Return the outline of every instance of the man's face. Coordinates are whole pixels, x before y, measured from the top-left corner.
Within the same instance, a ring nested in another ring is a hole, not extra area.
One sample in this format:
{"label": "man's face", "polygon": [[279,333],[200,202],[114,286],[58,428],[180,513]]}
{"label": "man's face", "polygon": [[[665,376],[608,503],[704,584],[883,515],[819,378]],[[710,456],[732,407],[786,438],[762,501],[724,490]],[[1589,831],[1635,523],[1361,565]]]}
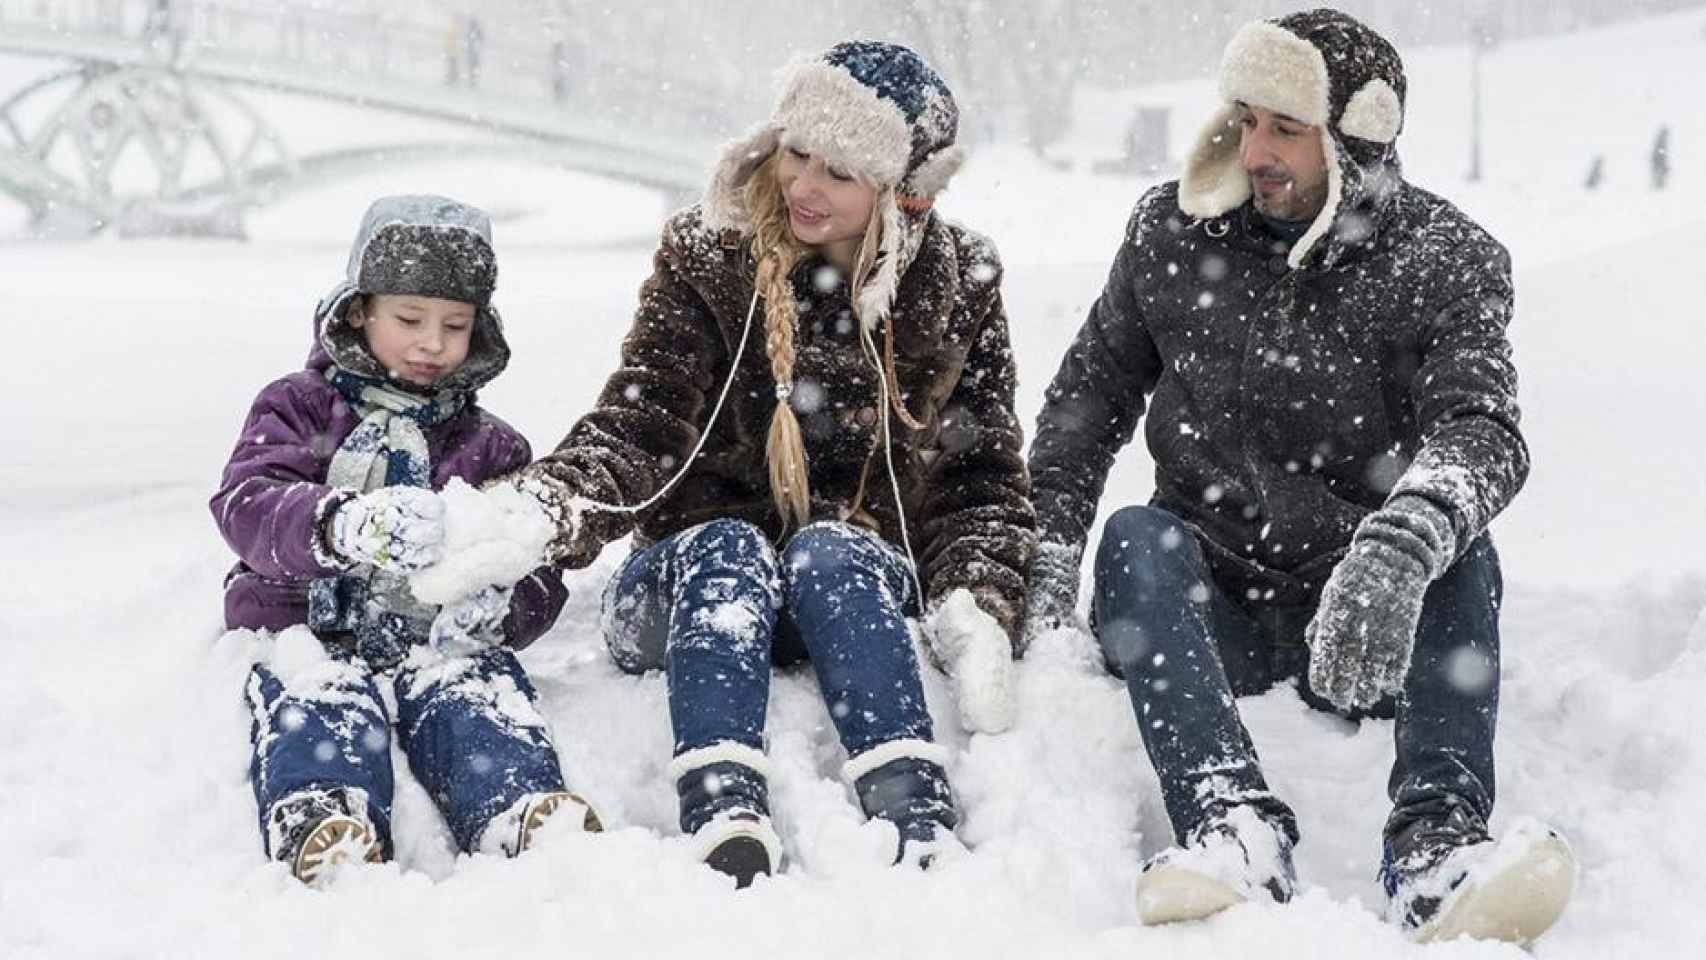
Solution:
{"label": "man's face", "polygon": [[1327,170],[1320,128],[1263,108],[1239,103],[1240,141],[1240,161],[1249,179],[1255,206],[1262,214],[1279,220],[1298,221],[1313,220],[1324,206],[1327,192]]}

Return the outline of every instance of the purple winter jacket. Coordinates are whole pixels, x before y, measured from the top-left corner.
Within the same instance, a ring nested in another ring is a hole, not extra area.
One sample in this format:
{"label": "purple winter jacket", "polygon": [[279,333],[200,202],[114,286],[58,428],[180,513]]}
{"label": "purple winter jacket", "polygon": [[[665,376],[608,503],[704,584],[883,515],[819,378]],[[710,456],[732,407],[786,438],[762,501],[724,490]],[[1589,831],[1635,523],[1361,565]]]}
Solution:
{"label": "purple winter jacket", "polygon": [[[323,374],[333,363],[326,346],[347,351],[350,334],[341,317],[354,291],[342,287],[325,301],[315,317],[315,344],[305,369],[268,384],[254,401],[210,507],[221,534],[241,560],[226,577],[224,603],[227,628],[278,629],[307,622],[308,582],[342,572],[319,539],[328,496],[335,492],[326,482],[331,457],[360,421]],[[475,485],[517,470],[532,461],[530,445],[515,429],[471,402],[447,422],[426,429],[434,489],[441,489],[453,476]],[[521,649],[553,625],[568,595],[556,566],[541,566],[515,585],[504,632],[509,646]],[[476,321],[477,341],[481,332],[503,349],[495,312],[483,309]],[[338,335],[320,336],[323,328],[341,328]]]}

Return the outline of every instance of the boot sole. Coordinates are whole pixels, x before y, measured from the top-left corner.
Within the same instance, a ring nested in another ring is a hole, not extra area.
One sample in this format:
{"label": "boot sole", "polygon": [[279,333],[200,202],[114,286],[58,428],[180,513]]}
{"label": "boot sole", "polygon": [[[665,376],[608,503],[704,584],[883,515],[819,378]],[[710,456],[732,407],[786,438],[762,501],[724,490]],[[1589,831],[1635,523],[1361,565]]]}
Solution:
{"label": "boot sole", "polygon": [[751,885],[758,875],[771,875],[772,866],[766,845],[758,837],[748,834],[739,834],[722,840],[705,856],[704,863],[712,869],[735,878],[737,889],[745,888]]}
{"label": "boot sole", "polygon": [[1416,941],[1424,943],[1448,940],[1463,936],[1508,942],[1524,946],[1532,944],[1556,922],[1573,893],[1576,871],[1575,861],[1566,843],[1554,836],[1543,839],[1502,870],[1480,881],[1469,880],[1442,908],[1437,918],[1417,932]]}
{"label": "boot sole", "polygon": [[1201,920],[1244,902],[1245,898],[1230,886],[1191,870],[1163,864],[1146,871],[1138,878],[1136,889],[1137,911],[1140,921],[1149,926]]}
{"label": "boot sole", "polygon": [[364,823],[349,816],[335,815],[327,818],[317,825],[304,840],[293,867],[294,873],[302,882],[312,885],[324,878],[329,871],[343,864],[359,860],[372,863],[382,862],[382,850]]}
{"label": "boot sole", "polygon": [[595,812],[578,794],[561,792],[549,795],[534,803],[523,818],[518,847],[522,852],[530,848],[536,831],[566,805],[579,806],[584,812],[581,822],[581,829],[585,832],[603,832],[602,824]]}

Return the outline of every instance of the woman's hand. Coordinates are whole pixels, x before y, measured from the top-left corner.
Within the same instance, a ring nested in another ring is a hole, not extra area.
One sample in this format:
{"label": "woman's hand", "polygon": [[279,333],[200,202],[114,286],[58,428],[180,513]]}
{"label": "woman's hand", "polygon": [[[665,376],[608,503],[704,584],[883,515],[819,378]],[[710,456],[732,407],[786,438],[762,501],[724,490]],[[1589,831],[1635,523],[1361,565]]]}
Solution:
{"label": "woman's hand", "polygon": [[972,733],[1003,733],[1013,725],[1017,711],[1012,642],[994,617],[980,608],[970,590],[956,589],[943,599],[925,624],[924,631],[934,657],[951,679],[963,729]]}

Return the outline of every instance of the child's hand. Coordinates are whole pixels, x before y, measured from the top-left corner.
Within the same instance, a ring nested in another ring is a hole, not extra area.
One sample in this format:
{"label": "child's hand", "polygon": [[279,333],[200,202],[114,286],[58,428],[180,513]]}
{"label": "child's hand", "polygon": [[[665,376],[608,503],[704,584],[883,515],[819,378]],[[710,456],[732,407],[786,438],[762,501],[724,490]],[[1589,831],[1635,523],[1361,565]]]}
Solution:
{"label": "child's hand", "polygon": [[389,486],[359,495],[340,506],[331,518],[329,544],[337,554],[355,564],[369,564],[377,568],[397,573],[408,573],[435,564],[442,555],[444,536],[444,506],[437,494],[430,490],[409,486]]}
{"label": "child's hand", "polygon": [[488,586],[465,598],[442,607],[430,627],[429,641],[435,650],[447,657],[464,657],[503,642],[502,623],[509,611],[512,589],[508,587]]}

